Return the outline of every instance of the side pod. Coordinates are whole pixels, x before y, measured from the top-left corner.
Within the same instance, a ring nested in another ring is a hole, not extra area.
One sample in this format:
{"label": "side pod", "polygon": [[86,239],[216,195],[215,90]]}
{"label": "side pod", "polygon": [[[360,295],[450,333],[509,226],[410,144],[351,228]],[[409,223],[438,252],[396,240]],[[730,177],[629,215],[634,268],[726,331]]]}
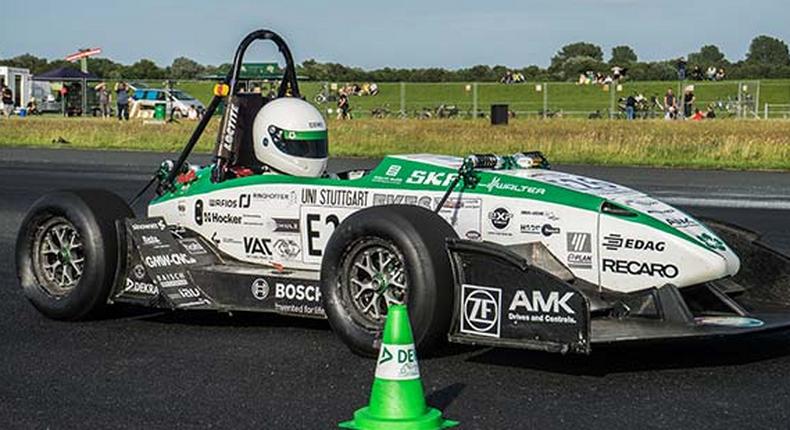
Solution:
{"label": "side pod", "polygon": [[[446,243],[453,267],[455,280],[455,304],[449,338],[453,342],[484,345],[522,348],[564,353],[569,352],[590,353],[590,303],[586,296],[569,283],[566,277],[552,269],[552,265],[546,266],[551,273],[532,264],[524,257],[500,245],[491,243],[451,239]],[[547,250],[531,249],[530,256],[541,255],[539,260],[554,259]]]}

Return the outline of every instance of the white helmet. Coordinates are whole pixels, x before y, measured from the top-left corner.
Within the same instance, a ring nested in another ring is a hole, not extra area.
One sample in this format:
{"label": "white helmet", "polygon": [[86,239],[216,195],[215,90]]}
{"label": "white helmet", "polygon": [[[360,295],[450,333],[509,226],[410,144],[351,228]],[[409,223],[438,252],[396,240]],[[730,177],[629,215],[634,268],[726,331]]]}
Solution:
{"label": "white helmet", "polygon": [[327,129],[324,119],[317,109],[307,102],[298,98],[284,97],[273,100],[264,105],[255,118],[253,126],[254,151],[258,160],[276,170],[289,175],[308,177],[319,177],[325,172],[328,158],[328,150]]}

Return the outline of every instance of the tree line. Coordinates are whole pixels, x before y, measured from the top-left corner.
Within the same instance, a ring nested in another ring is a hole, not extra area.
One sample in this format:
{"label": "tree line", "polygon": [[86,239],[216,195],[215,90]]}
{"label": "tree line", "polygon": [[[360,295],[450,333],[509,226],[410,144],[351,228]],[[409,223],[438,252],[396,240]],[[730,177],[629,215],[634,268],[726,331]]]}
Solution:
{"label": "tree line", "polygon": [[[480,65],[452,70],[441,68],[385,68],[366,70],[337,63],[322,63],[310,58],[297,66],[297,74],[312,80],[327,81],[425,82],[498,81],[508,71],[521,73],[528,81],[572,81],[588,71],[607,74],[614,65],[627,69],[627,78],[633,80],[677,80],[677,58],[660,61],[640,61],[634,49],[626,45],[613,47],[608,60],[604,60],[604,53],[600,46],[587,42],[578,42],[563,46],[552,58],[549,67],[543,68],[534,65],[521,68],[511,68],[501,65]],[[685,58],[688,70],[698,67],[703,70],[712,67],[725,69],[727,78],[742,79],[790,78],[790,55],[787,44],[783,40],[761,34],[752,40],[745,58],[737,61],[729,61],[716,45],[703,45],[699,51],[688,54]],[[130,65],[121,64],[106,58],[88,58],[88,69],[102,79],[195,79],[212,75],[224,75],[230,68],[230,64],[204,65],[185,57],[178,57],[169,66],[161,67],[149,59],[142,59]],[[29,54],[0,60],[0,65],[26,68],[36,75],[61,66],[78,67],[74,64],[61,60],[52,61]]]}

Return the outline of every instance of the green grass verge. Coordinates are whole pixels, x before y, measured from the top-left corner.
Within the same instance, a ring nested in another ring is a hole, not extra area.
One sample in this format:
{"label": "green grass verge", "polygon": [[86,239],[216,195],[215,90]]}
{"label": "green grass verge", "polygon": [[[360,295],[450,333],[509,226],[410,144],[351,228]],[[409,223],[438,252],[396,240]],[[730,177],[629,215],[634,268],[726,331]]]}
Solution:
{"label": "green grass verge", "polygon": [[[492,127],[484,120],[368,120],[330,121],[330,151],[333,156],[355,156],[374,157],[402,153],[435,153],[461,155],[483,152],[506,154],[526,150],[541,150],[555,163],[584,163],[606,165],[647,165],[651,166],[790,170],[790,122],[774,120],[764,121],[737,121],[669,122],[661,120],[647,121],[598,121],[563,119],[545,120],[515,120],[508,126]],[[47,118],[14,118],[0,120],[0,146],[61,147],[96,149],[175,151],[182,149],[195,125],[192,121],[163,125],[145,125],[138,121],[120,123],[115,120]],[[210,152],[216,138],[218,120],[213,120],[197,146],[197,151]],[[71,143],[65,145],[52,142],[61,137]]]}

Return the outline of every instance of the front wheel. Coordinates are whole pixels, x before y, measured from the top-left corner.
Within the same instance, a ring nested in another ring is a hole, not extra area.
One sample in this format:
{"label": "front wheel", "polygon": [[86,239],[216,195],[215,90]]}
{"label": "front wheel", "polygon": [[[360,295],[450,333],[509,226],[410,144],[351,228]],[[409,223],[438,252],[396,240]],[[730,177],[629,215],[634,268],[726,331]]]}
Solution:
{"label": "front wheel", "polygon": [[437,347],[446,337],[450,324],[453,299],[453,281],[449,257],[445,247],[446,239],[458,237],[447,221],[431,211],[417,206],[389,205],[363,209],[351,215],[338,226],[325,248],[322,264],[321,288],[326,312],[332,328],[350,349],[360,355],[375,356],[380,346],[383,327],[389,305],[407,304],[416,344],[419,351],[424,354]]}
{"label": "front wheel", "polygon": [[45,195],[34,203],[23,222],[17,237],[16,252],[17,274],[25,295],[39,311],[50,318],[70,320],[82,319],[94,314],[103,308],[114,284],[120,249],[116,220],[133,217],[132,211],[120,197],[107,191],[97,190],[58,191]]}

